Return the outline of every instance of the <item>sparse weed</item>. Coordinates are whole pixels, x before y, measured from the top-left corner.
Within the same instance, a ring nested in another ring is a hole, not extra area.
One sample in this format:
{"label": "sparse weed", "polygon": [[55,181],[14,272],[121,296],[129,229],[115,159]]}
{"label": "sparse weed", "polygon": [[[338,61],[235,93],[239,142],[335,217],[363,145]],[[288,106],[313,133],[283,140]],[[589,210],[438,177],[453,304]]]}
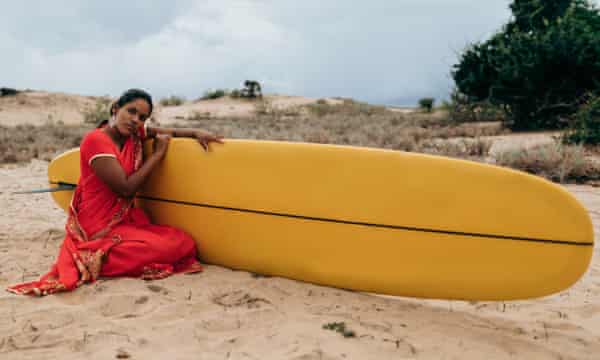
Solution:
{"label": "sparse weed", "polygon": [[49,123],[42,126],[24,125],[19,125],[15,127],[8,127],[0,126],[0,163],[11,163],[26,162],[33,158],[49,161],[57,154],[68,149],[78,147],[83,135],[92,128],[89,124],[85,125],[74,126],[58,125]]}
{"label": "sparse weed", "polygon": [[343,322],[332,322],[330,323],[324,324],[322,327],[323,329],[335,331],[341,334],[343,337],[348,338],[352,338],[356,337],[356,333],[354,331],[347,328],[345,323]]}
{"label": "sparse weed", "polygon": [[173,95],[165,98],[162,98],[159,102],[160,105],[165,107],[170,106],[177,106],[181,105],[185,102],[185,98],[183,97]]}
{"label": "sparse weed", "polygon": [[94,107],[82,111],[84,118],[84,122],[87,124],[97,124],[104,120],[108,120],[111,116],[110,112],[111,100],[108,98],[100,98],[97,99]]}

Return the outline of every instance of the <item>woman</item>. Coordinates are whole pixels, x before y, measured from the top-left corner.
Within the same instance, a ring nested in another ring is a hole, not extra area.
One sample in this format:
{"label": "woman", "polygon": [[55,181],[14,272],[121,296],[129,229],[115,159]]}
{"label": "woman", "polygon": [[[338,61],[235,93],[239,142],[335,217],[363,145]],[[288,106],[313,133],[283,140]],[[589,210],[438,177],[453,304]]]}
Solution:
{"label": "woman", "polygon": [[[66,234],[57,259],[51,270],[38,281],[11,286],[7,289],[13,293],[41,296],[61,291],[71,290],[86,282],[93,282],[99,277],[131,276],[146,279],[160,279],[175,273],[201,272],[202,268],[196,259],[196,249],[194,240],[184,232],[169,226],[152,225],[142,209],[133,207],[133,197],[145,180],[164,157],[171,137],[187,137],[196,138],[206,151],[211,142],[223,143],[221,138],[196,129],[169,129],[144,126],[153,109],[152,100],[149,94],[139,89],[132,89],[125,92],[111,107],[111,120],[105,121],[83,138],[80,148],[80,179],[72,200],[66,226]],[[142,143],[145,138],[154,138],[154,152],[142,162]]]}

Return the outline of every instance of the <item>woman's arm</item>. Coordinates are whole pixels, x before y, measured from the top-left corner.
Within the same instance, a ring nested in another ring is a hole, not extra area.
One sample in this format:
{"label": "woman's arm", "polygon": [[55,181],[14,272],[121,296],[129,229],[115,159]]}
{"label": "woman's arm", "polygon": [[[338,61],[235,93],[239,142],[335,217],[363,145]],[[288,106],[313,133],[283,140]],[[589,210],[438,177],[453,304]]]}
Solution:
{"label": "woman's arm", "polygon": [[137,191],[141,186],[152,171],[165,155],[168,145],[170,137],[167,135],[161,135],[156,137],[155,144],[155,148],[153,152],[144,162],[140,168],[128,177],[117,159],[110,157],[99,157],[91,161],[91,166],[96,175],[114,192],[122,197],[133,197]]}
{"label": "woman's arm", "polygon": [[199,129],[187,128],[170,128],[152,127],[148,126],[146,129],[146,137],[155,137],[159,134],[169,135],[174,138],[177,137],[182,137],[193,138],[197,140],[207,152],[209,149],[210,142],[223,143],[223,136],[216,136],[208,132]]}

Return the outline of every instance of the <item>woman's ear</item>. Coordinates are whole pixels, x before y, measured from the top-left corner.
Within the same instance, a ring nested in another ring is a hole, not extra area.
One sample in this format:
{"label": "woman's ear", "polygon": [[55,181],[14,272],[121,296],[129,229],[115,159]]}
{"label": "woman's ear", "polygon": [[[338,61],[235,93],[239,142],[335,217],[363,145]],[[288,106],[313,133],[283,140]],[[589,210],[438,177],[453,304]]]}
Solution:
{"label": "woman's ear", "polygon": [[111,105],[110,110],[110,114],[111,116],[116,115],[117,112],[119,108],[116,102],[115,102]]}

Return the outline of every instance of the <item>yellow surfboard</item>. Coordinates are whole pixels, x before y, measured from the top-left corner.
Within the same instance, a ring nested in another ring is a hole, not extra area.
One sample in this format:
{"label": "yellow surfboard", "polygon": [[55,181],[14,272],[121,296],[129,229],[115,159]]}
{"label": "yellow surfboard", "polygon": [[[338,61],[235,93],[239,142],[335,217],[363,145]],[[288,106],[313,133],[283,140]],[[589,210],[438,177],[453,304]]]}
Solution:
{"label": "yellow surfboard", "polygon": [[[457,159],[369,148],[267,141],[230,140],[207,153],[192,139],[173,139],[170,144],[167,155],[138,195],[138,200],[155,222],[179,227],[190,233],[197,242],[200,259],[207,263],[353,290],[412,297],[475,300],[509,300],[543,296],[563,290],[575,283],[587,269],[592,255],[594,238],[592,225],[587,211],[563,188],[541,178],[509,169]],[[48,169],[50,183],[77,183],[79,172],[79,150],[71,150],[53,160]],[[53,192],[54,200],[65,209],[68,205],[72,192]]]}

